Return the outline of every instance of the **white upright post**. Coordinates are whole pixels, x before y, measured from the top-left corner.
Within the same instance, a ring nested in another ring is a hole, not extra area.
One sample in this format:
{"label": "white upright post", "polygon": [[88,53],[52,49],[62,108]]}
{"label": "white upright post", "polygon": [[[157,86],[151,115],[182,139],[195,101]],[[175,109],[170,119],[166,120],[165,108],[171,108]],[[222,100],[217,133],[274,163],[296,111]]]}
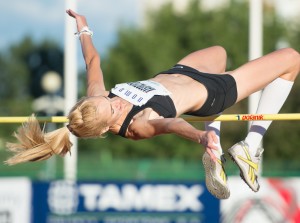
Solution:
{"label": "white upright post", "polygon": [[[73,107],[77,100],[77,60],[76,62],[77,54],[76,39],[74,35],[74,30],[75,24],[74,26],[75,21],[66,14],[65,19],[65,35],[64,66],[64,84],[65,106],[65,114],[67,115],[71,108]],[[68,180],[76,180],[77,176],[77,139],[71,134],[71,141],[73,144],[71,151],[71,155],[67,154],[64,160],[64,178]],[[66,9],[71,9],[76,11],[76,1],[72,0],[65,0],[65,5]]]}
{"label": "white upright post", "polygon": [[[249,60],[252,60],[262,56],[262,44],[263,34],[262,19],[263,13],[262,0],[250,0],[249,3],[250,4],[249,9],[250,10],[249,15]],[[260,91],[251,95],[249,99],[248,110],[248,112],[252,114],[256,112],[257,107],[259,100],[260,95]],[[249,121],[249,127],[251,123]]]}
{"label": "white upright post", "polygon": [[[250,0],[249,3],[249,56],[249,60],[252,60],[258,58],[262,56],[263,44],[263,4],[262,0]],[[258,91],[250,96],[249,98],[248,105],[248,114],[252,114],[256,112],[259,101],[261,95],[261,91]],[[248,127],[250,127],[251,123],[252,122],[249,122]],[[260,173],[262,169],[263,168],[260,168]]]}

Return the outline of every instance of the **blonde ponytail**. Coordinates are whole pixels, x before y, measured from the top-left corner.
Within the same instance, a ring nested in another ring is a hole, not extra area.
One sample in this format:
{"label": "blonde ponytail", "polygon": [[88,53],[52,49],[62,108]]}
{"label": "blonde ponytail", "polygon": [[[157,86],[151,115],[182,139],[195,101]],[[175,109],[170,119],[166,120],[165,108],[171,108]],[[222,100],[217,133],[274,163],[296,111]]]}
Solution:
{"label": "blonde ponytail", "polygon": [[93,99],[96,97],[85,97],[80,100],[71,110],[68,116],[69,123],[68,127],[64,127],[48,133],[44,132],[34,115],[29,118],[27,122],[22,125],[13,135],[17,139],[18,143],[12,143],[8,142],[6,145],[9,151],[13,152],[15,155],[4,162],[9,165],[13,165],[24,162],[46,160],[55,154],[63,156],[70,151],[72,144],[69,139],[70,132],[74,135],[81,138],[93,138],[104,137],[103,134],[108,131],[109,127],[106,120],[101,118],[101,115],[98,114],[98,105],[95,105]]}
{"label": "blonde ponytail", "polygon": [[49,158],[55,154],[63,156],[70,151],[72,144],[69,139],[69,135],[70,133],[67,127],[60,128],[52,132],[46,133],[44,131],[44,127],[42,130],[39,123],[34,115],[29,118],[28,122],[24,123],[14,134],[14,136],[18,141],[18,143],[12,143],[8,142],[6,145],[9,151],[10,151],[16,154],[4,162],[9,165],[13,165],[25,162],[32,161],[36,161],[45,160]]}

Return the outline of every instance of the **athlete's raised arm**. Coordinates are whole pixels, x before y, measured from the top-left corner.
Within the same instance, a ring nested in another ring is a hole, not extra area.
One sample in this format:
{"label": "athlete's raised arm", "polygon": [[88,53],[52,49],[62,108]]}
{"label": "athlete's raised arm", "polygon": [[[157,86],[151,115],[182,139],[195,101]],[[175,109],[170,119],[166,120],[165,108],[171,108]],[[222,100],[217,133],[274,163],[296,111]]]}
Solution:
{"label": "athlete's raised arm", "polygon": [[87,74],[87,96],[105,95],[105,87],[103,78],[103,74],[100,65],[100,57],[92,42],[92,31],[88,27],[88,25],[85,16],[77,14],[77,13],[69,9],[68,8],[67,14],[75,19],[77,24],[77,33],[80,39],[83,56],[86,64]]}

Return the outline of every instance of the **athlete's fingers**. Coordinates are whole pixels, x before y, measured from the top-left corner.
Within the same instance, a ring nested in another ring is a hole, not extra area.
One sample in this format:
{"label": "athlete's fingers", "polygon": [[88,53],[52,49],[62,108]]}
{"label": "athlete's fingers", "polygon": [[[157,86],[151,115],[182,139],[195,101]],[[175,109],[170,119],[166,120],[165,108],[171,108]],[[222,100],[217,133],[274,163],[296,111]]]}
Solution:
{"label": "athlete's fingers", "polygon": [[206,147],[206,152],[209,154],[212,159],[212,160],[216,162],[217,159],[215,155],[212,151],[211,149],[207,148]]}
{"label": "athlete's fingers", "polygon": [[72,9],[67,9],[69,10],[66,10],[66,13],[70,16],[74,18],[75,18],[74,11],[70,10]]}
{"label": "athlete's fingers", "polygon": [[66,14],[68,14],[72,17],[76,19],[80,17],[83,17],[74,11],[70,9],[69,9],[65,11],[68,13]]}
{"label": "athlete's fingers", "polygon": [[218,144],[219,142],[218,138],[215,132],[213,130],[214,135],[213,133],[213,139],[215,144]]}
{"label": "athlete's fingers", "polygon": [[214,131],[209,131],[207,136],[208,140],[207,143],[207,147],[209,147],[211,149],[218,150],[218,139]]}

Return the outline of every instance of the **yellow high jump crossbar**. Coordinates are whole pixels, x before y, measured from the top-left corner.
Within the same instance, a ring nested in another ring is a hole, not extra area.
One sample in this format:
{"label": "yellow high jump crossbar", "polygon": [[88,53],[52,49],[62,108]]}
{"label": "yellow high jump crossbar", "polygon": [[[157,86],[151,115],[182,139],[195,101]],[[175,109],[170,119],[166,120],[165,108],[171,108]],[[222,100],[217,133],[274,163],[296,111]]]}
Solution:
{"label": "yellow high jump crossbar", "polygon": [[[187,116],[182,116],[183,119],[189,122],[194,122],[213,121],[253,121],[257,120],[266,121],[283,121],[300,120],[300,113],[286,113],[284,114],[227,114],[216,116],[198,117],[185,115]],[[67,123],[69,119],[65,116],[52,116],[48,117],[45,116],[41,117],[36,117],[39,122],[60,123]],[[27,122],[30,117],[18,116],[14,117],[0,117],[0,124],[3,123],[22,123]]]}

